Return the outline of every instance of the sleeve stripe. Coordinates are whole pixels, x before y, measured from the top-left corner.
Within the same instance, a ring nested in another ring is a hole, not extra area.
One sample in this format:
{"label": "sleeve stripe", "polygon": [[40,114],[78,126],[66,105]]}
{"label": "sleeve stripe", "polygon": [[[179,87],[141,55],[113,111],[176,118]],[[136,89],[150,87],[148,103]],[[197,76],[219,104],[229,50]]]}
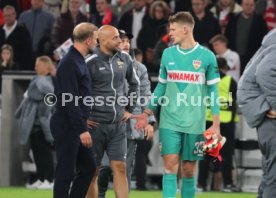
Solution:
{"label": "sleeve stripe", "polygon": [[159,76],[158,81],[162,83],[167,83],[167,80],[164,79],[160,77]]}
{"label": "sleeve stripe", "polygon": [[85,59],[86,64],[87,63],[91,60],[97,57],[97,54],[94,54]]}
{"label": "sleeve stripe", "polygon": [[220,78],[217,78],[207,81],[207,85],[211,85],[219,82],[220,80]]}

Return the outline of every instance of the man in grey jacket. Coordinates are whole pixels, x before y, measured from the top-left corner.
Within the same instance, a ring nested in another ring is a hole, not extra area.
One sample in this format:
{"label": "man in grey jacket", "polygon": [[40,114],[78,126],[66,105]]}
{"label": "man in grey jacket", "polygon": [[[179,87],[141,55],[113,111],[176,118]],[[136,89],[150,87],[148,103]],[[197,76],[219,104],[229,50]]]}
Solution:
{"label": "man in grey jacket", "polygon": [[[98,191],[97,180],[99,167],[105,150],[109,158],[114,177],[114,189],[117,198],[124,198],[128,197],[128,187],[126,175],[126,154],[127,150],[126,127],[126,121],[131,117],[137,100],[138,92],[139,80],[133,67],[133,63],[129,55],[121,52],[119,47],[121,42],[120,36],[118,31],[115,27],[108,25],[104,25],[99,29],[98,34],[99,47],[95,51],[93,55],[87,59],[87,63],[91,77],[92,95],[95,102],[92,106],[89,122],[93,139],[95,152],[96,152],[97,172],[92,181],[87,196],[89,198],[98,198]],[[125,94],[124,84],[125,78],[129,84],[128,101],[122,99],[126,99]]]}
{"label": "man in grey jacket", "polygon": [[[127,155],[126,159],[127,171],[127,175],[129,190],[130,188],[132,171],[137,145],[137,141],[142,141],[146,138],[147,140],[151,140],[154,134],[154,130],[153,126],[155,121],[153,114],[150,118],[150,124],[147,125],[143,131],[139,131],[134,128],[136,121],[135,119],[129,119],[127,122]],[[151,95],[150,86],[150,82],[148,78],[148,74],[146,66],[136,60],[135,57],[136,54],[132,53],[131,56],[133,60],[133,65],[140,82],[139,89],[139,101],[133,111],[132,114],[140,114],[144,110]],[[110,169],[110,165],[108,161],[108,157],[105,155],[103,158],[101,166],[100,171],[98,182],[99,188],[99,193],[98,198],[105,198],[108,185],[110,177],[112,172]],[[130,41],[133,37],[132,33],[127,33],[123,30],[119,30],[120,36],[122,41],[120,45],[120,49],[130,55]],[[126,94],[128,91],[128,84],[126,81],[125,86]],[[146,167],[145,160],[139,158]]]}
{"label": "man in grey jacket", "polygon": [[264,38],[261,46],[247,65],[238,85],[237,98],[241,111],[250,127],[256,127],[260,149],[262,154],[262,159],[263,177],[258,192],[258,198],[269,198],[276,197],[276,155],[275,151],[276,147],[276,80],[276,30],[275,28],[267,34]]}

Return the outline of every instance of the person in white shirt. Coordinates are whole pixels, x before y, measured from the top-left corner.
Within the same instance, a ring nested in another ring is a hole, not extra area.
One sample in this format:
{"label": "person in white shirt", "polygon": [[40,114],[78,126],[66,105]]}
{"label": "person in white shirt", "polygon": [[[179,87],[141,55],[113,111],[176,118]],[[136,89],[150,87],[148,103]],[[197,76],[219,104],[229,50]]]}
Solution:
{"label": "person in white shirt", "polygon": [[223,35],[221,34],[217,34],[219,35],[215,35],[210,41],[215,52],[217,57],[221,57],[226,59],[227,63],[227,64],[230,68],[230,70],[226,73],[232,77],[238,82],[240,77],[240,58],[237,52],[231,50],[227,47],[228,43],[228,39]]}

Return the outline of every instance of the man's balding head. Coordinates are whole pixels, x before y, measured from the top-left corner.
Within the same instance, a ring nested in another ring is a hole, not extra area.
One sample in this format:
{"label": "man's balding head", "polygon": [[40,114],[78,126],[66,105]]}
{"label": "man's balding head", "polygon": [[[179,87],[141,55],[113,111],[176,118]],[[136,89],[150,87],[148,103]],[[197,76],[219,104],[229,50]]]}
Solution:
{"label": "man's balding head", "polygon": [[105,25],[101,27],[98,31],[98,38],[100,42],[103,41],[101,42],[108,40],[115,35],[119,35],[118,30],[113,26],[109,25]]}
{"label": "man's balding head", "polygon": [[100,46],[102,50],[109,54],[112,52],[119,50],[119,46],[121,42],[121,41],[118,29],[113,26],[109,25],[103,25],[98,31],[98,38]]}
{"label": "man's balding head", "polygon": [[97,31],[98,28],[94,25],[90,23],[81,23],[75,27],[73,31],[73,36],[74,42],[81,42],[79,43],[83,42],[90,37],[94,35],[95,31]]}

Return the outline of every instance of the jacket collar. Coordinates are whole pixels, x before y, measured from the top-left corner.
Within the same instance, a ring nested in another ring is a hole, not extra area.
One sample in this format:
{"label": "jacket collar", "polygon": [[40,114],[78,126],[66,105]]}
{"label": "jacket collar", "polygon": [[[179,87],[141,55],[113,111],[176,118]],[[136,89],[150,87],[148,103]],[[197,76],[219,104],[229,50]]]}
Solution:
{"label": "jacket collar", "polygon": [[94,51],[98,56],[99,57],[104,60],[106,61],[110,61],[108,60],[115,56],[117,56],[122,57],[120,56],[121,52],[119,51],[117,51],[117,52],[112,55],[114,56],[111,56],[102,52],[100,49],[99,45],[98,47],[96,47]]}

